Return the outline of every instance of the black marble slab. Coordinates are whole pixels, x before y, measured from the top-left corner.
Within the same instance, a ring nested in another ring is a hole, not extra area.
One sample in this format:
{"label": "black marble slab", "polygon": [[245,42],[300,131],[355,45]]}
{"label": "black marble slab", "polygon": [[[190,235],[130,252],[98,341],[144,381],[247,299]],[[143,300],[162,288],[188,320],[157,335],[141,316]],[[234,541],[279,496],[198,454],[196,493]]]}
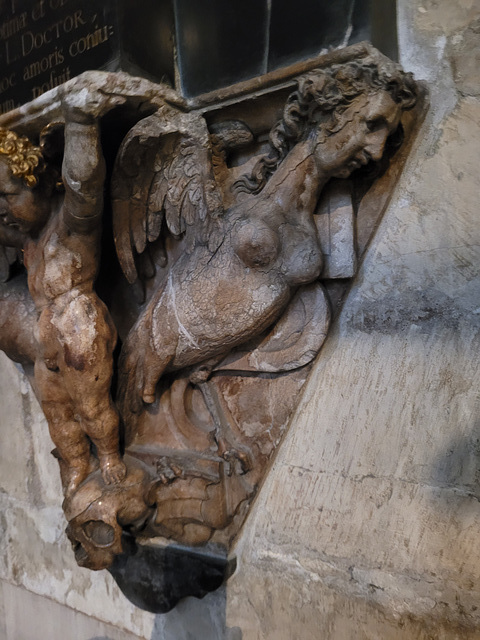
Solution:
{"label": "black marble slab", "polygon": [[[272,8],[270,30],[270,41],[268,61],[268,71],[272,70],[297,60],[312,57],[317,54],[323,49],[327,50],[333,47],[346,46],[350,38],[352,18],[355,0],[336,0],[332,2],[313,2],[309,0],[272,0]],[[368,15],[363,15],[364,19],[368,24]]]}
{"label": "black marble slab", "polygon": [[136,545],[132,539],[130,544],[126,541],[125,547],[129,550],[116,558],[109,571],[126,597],[139,608],[154,613],[165,613],[173,609],[180,600],[190,596],[201,598],[220,587],[229,576],[235,571],[236,565],[235,559],[228,559],[225,553],[217,549],[183,547],[178,545],[163,547],[144,545]]}
{"label": "black marble slab", "polygon": [[98,69],[127,71],[159,81],[168,77],[173,82],[173,12],[170,0],[142,0],[142,4],[124,0],[15,0],[0,0],[0,113],[4,113],[38,96],[86,70]]}
{"label": "black marble slab", "polygon": [[189,97],[214,90],[264,73],[268,42],[268,0],[174,0],[178,63],[181,78],[182,92]]}
{"label": "black marble slab", "polygon": [[255,77],[288,65],[317,56],[318,54],[366,40],[395,60],[397,53],[396,24],[396,0],[174,0],[175,22],[178,62],[182,94],[189,98]]}

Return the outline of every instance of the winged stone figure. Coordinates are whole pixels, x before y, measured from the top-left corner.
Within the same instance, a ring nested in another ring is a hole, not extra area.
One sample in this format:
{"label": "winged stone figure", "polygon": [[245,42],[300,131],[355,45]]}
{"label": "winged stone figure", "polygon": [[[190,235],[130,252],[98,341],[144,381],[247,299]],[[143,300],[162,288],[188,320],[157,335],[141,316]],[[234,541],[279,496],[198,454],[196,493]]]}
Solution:
{"label": "winged stone figure", "polygon": [[414,81],[391,62],[387,69],[372,62],[353,62],[313,72],[299,78],[297,90],[288,98],[282,118],[270,132],[270,153],[257,158],[250,175],[238,177],[239,171],[228,167],[221,139],[212,140],[203,117],[165,106],[133,127],[122,144],[114,170],[113,187],[114,230],[118,254],[125,274],[131,283],[137,278],[135,256],[144,252],[148,243],[163,242],[170,236],[180,242],[169,254],[163,277],[125,341],[120,366],[120,400],[126,424],[156,398],[157,385],[165,373],[187,369],[192,381],[202,382],[232,349],[249,341],[278,320],[300,287],[317,281],[322,271],[323,257],[313,215],[323,188],[332,177],[344,178],[363,165],[380,160],[388,137],[398,128],[402,111],[412,107],[415,101]]}
{"label": "winged stone figure", "polygon": [[[95,133],[97,165],[91,163],[98,202],[102,202],[104,179],[100,148],[110,121],[123,132],[110,147],[118,150],[111,176],[112,222],[117,255],[128,284],[117,274],[115,261],[96,246],[90,260],[89,293],[96,304],[108,306],[109,353],[97,359],[107,371],[102,389],[94,375],[79,374],[83,386],[72,385],[75,398],[89,398],[93,409],[107,401],[115,416],[115,454],[123,469],[113,483],[98,467],[93,428],[105,424],[100,419],[81,434],[86,447],[84,473],[69,484],[63,507],[69,523],[67,530],[79,564],[95,569],[106,568],[123,549],[123,536],[162,537],[197,546],[210,541],[228,546],[238,531],[287,424],[297,394],[328,331],[330,310],[322,279],[333,275],[317,205],[336,179],[339,184],[361,168],[377,164],[384,156],[388,140],[399,130],[402,113],[415,106],[418,85],[397,65],[369,52],[300,76],[266,142],[261,139],[264,131],[234,119],[210,120],[205,113],[189,109],[187,102],[168,88],[118,74],[90,75],[74,80],[62,91],[72,95],[74,110],[80,95],[91,95],[93,77],[99,105],[88,124]],[[38,313],[22,277],[0,288],[0,347],[20,362],[39,360],[34,333]],[[102,266],[112,262],[111,296],[103,296]],[[98,241],[101,219],[105,240],[108,230],[108,203],[94,230]],[[78,171],[74,144],[64,155]],[[77,233],[78,253],[88,249],[84,235]],[[29,321],[10,323],[11,309]],[[70,436],[60,419],[57,440]],[[102,111],[104,100],[125,110]],[[88,321],[84,325],[96,336],[100,325]],[[79,184],[79,203],[91,192]],[[113,353],[115,328],[123,342]],[[60,385],[45,384],[45,393],[56,393]],[[32,266],[28,278],[38,275]]]}

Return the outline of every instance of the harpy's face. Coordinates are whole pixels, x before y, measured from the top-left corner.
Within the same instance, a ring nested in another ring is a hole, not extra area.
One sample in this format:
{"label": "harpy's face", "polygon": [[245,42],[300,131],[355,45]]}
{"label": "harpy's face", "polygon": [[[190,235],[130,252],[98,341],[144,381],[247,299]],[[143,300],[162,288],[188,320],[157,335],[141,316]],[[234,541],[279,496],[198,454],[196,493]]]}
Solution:
{"label": "harpy's face", "polygon": [[402,111],[387,92],[379,91],[378,93],[359,97],[344,111],[340,117],[343,126],[337,131],[325,137],[325,132],[319,132],[319,139],[315,148],[315,152],[320,169],[331,177],[346,178],[355,170],[371,161],[376,161],[380,160],[384,152],[386,140],[399,126]]}

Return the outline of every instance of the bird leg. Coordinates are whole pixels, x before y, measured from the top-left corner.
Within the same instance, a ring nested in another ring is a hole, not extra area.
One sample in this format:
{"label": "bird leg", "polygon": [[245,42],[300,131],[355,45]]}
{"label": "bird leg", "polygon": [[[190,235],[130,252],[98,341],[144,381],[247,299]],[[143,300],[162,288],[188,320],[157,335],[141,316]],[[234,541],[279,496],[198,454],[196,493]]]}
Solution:
{"label": "bird leg", "polygon": [[228,475],[232,475],[234,471],[240,475],[245,474],[253,468],[252,453],[249,448],[236,442],[236,438],[231,429],[230,424],[221,404],[216,387],[211,381],[204,380],[194,382],[201,392],[215,425],[215,439],[217,443],[220,456],[229,463],[229,470]]}

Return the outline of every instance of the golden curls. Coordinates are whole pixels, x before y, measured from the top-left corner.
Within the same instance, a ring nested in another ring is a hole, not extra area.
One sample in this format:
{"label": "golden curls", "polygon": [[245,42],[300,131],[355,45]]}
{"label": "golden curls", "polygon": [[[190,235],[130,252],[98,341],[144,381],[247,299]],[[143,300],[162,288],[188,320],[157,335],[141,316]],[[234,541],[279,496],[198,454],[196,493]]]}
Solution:
{"label": "golden curls", "polygon": [[32,144],[28,138],[20,136],[14,132],[6,129],[0,128],[0,157],[5,156],[13,176],[17,178],[22,178],[27,186],[32,188],[38,185],[39,179],[37,174],[41,172],[44,168],[44,160],[40,148]]}

